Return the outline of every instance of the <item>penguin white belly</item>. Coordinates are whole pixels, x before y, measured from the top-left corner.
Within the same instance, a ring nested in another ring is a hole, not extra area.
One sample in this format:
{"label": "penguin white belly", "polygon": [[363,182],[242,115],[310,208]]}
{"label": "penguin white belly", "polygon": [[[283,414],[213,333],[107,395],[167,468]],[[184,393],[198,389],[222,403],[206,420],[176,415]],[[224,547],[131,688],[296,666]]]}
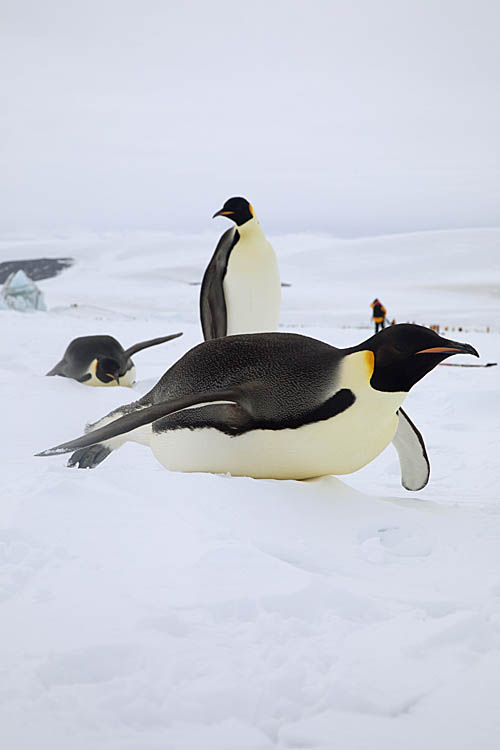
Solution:
{"label": "penguin white belly", "polygon": [[119,385],[122,386],[129,387],[133,386],[136,381],[136,369],[134,364],[123,376],[119,378]]}
{"label": "penguin white belly", "polygon": [[253,243],[250,238],[242,238],[231,253],[223,283],[223,287],[227,314],[227,334],[266,332],[276,330],[279,324],[281,296],[281,284],[277,260],[273,248],[265,239]]}
{"label": "penguin white belly", "polygon": [[398,425],[397,410],[407,394],[401,393],[372,393],[370,398],[359,397],[350,409],[329,419],[293,429],[271,430],[254,430],[235,437],[231,437],[213,428],[177,429],[151,435],[150,446],[157,460],[170,470],[188,472],[229,473],[236,476],[247,476],[256,478],[303,479],[331,474],[347,474],[360,469],[382,452],[393,439]]}

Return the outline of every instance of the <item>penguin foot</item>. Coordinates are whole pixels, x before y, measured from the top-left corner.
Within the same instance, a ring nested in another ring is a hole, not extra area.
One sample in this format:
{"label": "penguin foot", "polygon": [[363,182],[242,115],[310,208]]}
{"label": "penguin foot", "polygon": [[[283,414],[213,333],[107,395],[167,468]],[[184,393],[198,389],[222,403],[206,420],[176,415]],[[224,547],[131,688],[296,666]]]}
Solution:
{"label": "penguin foot", "polygon": [[76,451],[71,455],[67,463],[67,467],[90,468],[94,468],[98,465],[112,452],[110,448],[98,443],[89,447],[83,448]]}

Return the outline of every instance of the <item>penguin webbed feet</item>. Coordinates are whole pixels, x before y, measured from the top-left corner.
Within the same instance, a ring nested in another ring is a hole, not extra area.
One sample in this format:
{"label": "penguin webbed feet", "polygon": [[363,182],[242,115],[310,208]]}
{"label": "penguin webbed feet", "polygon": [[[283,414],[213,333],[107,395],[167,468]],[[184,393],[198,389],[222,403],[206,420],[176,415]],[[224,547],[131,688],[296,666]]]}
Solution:
{"label": "penguin webbed feet", "polygon": [[112,451],[111,449],[102,444],[97,443],[91,446],[76,450],[70,457],[67,463],[67,467],[76,467],[81,469],[94,468],[100,464]]}

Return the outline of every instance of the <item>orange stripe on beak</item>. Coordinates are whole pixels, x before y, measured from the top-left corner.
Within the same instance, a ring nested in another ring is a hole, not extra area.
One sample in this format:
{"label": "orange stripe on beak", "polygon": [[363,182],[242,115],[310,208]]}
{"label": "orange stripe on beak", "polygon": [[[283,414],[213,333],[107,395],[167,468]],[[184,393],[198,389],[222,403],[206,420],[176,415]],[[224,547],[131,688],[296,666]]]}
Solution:
{"label": "orange stripe on beak", "polygon": [[434,347],[432,348],[426,349],[416,352],[417,354],[430,353],[436,354],[441,353],[459,353],[462,351],[458,348],[446,347]]}

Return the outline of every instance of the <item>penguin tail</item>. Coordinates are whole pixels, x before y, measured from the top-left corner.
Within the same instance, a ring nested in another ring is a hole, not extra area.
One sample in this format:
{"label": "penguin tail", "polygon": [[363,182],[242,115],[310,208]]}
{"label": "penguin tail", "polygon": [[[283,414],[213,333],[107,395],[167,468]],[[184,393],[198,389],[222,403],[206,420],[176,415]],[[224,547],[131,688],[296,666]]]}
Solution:
{"label": "penguin tail", "polygon": [[241,405],[242,394],[237,389],[193,394],[187,396],[171,400],[140,409],[119,418],[100,428],[87,433],[73,440],[35,454],[40,457],[46,457],[71,452],[75,450],[97,444],[126,433],[168,415],[188,408],[222,402]]}
{"label": "penguin tail", "polygon": [[46,377],[47,376],[63,375],[64,374],[61,372],[61,368],[63,363],[62,361],[58,363],[50,370],[50,371],[46,373]]}
{"label": "penguin tail", "polygon": [[125,350],[125,356],[130,357],[134,354],[146,348],[161,344],[171,340],[179,337],[183,335],[183,332],[178,332],[170,335],[149,340],[137,343],[129,348]]}

